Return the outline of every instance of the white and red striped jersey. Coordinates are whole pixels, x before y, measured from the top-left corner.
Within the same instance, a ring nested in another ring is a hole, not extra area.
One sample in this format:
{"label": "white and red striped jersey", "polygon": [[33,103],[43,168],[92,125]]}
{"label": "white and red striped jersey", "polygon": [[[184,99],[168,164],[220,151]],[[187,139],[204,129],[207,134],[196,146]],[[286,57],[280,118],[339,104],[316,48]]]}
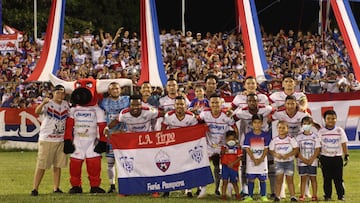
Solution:
{"label": "white and red striped jersey", "polygon": [[61,142],[64,140],[65,124],[67,118],[69,114],[69,105],[67,101],[62,101],[62,103],[58,104],[52,100],[51,99],[48,103],[43,106],[41,113],[43,119],[41,123],[39,135],[39,140],[43,141],[54,142]]}
{"label": "white and red striped jersey", "polygon": [[[281,107],[285,105],[285,100],[288,95],[283,92],[285,91],[281,91],[279,92],[275,92],[270,95],[269,98],[271,104],[274,108],[279,109],[279,107]],[[304,93],[300,92],[295,92],[291,95],[294,96],[296,99],[297,103],[299,103],[300,98],[306,96]]]}
{"label": "white and red striped jersey", "polygon": [[[175,98],[171,98],[167,95],[159,99],[159,109],[164,110],[164,112],[167,112],[175,109],[174,105],[175,103]],[[184,96],[185,100],[187,109],[188,108],[190,104],[189,100],[185,97]]]}
{"label": "white and red striped jersey", "polygon": [[[235,111],[234,114],[235,119],[238,119],[242,121],[242,123],[241,121],[243,132],[241,133],[245,134],[251,131],[252,131],[253,127],[252,126],[252,119],[253,113],[252,115],[249,111],[249,109],[247,105],[246,107],[244,107]],[[263,131],[267,132],[269,128],[268,127],[268,115],[273,112],[273,107],[272,107],[269,105],[263,105],[259,104],[258,107],[258,113],[256,114],[259,114],[263,116],[263,120],[262,131]]]}
{"label": "white and red striped jersey", "polygon": [[221,146],[225,144],[225,133],[230,130],[231,130],[231,127],[235,126],[235,122],[233,118],[228,116],[226,113],[226,109],[223,109],[218,117],[214,117],[211,112],[210,108],[207,108],[200,113],[199,118],[205,122],[209,128],[209,130],[207,133],[207,142],[210,147],[219,149],[220,151]]}
{"label": "white and red striped jersey", "polygon": [[[243,108],[247,106],[247,95],[243,93],[239,93],[241,94],[236,95],[233,100],[231,104],[231,105],[233,109],[239,109]],[[258,104],[265,105],[269,105],[269,101],[268,97],[264,94],[260,93],[256,93],[256,94],[258,98]]]}
{"label": "white and red striped jersey", "polygon": [[119,122],[123,122],[127,125],[126,126],[128,132],[146,132],[151,131],[151,121],[152,119],[156,119],[159,115],[158,110],[154,108],[142,107],[141,112],[141,114],[137,117],[135,117],[130,114],[130,108],[123,109],[120,113],[119,116]]}
{"label": "white and red striped jersey", "polygon": [[343,152],[342,144],[348,142],[348,139],[344,130],[340,127],[335,127],[332,129],[323,128],[319,130],[318,135],[320,139],[321,145],[321,150],[320,154],[329,157],[340,156],[344,155]]}
{"label": "white and red striped jersey", "polygon": [[198,122],[198,121],[193,113],[189,111],[186,111],[185,116],[182,120],[179,120],[176,115],[175,110],[172,111],[168,112],[167,112],[164,117],[164,119],[162,123],[162,126],[166,129],[171,129],[183,127],[192,126],[197,124]]}
{"label": "white and red striped jersey", "polygon": [[301,120],[305,117],[310,115],[306,113],[298,111],[297,112],[293,117],[289,117],[289,116],[286,112],[286,110],[279,110],[281,111],[277,111],[272,115],[272,119],[274,120],[285,121],[288,123],[288,132],[291,137],[295,137],[300,133],[301,129]]}

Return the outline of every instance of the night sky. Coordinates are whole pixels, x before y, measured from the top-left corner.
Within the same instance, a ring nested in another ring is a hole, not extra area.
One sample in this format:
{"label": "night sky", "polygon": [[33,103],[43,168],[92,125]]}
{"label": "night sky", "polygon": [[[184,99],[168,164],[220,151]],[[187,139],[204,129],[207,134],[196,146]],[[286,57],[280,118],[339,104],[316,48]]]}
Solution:
{"label": "night sky", "polygon": [[[292,29],[297,30],[309,31],[315,32],[317,29],[319,4],[317,0],[255,0],[260,24],[264,26],[266,32],[273,33],[277,33],[281,27],[286,30]],[[235,13],[235,0],[186,0],[186,12],[185,16],[186,26],[186,30],[190,30],[194,32],[204,32],[209,31],[213,33],[221,31],[231,31],[236,28]],[[181,30],[181,0],[156,0],[159,25],[160,29],[164,28],[167,30],[174,28]],[[360,3],[351,2],[351,4],[355,18],[360,23]]]}

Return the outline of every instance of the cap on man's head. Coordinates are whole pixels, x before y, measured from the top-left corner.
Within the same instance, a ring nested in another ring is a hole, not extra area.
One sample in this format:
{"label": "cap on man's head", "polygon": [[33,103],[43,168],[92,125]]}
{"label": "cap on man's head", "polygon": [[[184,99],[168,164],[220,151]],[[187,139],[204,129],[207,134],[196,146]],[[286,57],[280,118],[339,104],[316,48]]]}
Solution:
{"label": "cap on man's head", "polygon": [[65,90],[64,86],[62,85],[56,85],[54,89],[54,91],[61,90]]}

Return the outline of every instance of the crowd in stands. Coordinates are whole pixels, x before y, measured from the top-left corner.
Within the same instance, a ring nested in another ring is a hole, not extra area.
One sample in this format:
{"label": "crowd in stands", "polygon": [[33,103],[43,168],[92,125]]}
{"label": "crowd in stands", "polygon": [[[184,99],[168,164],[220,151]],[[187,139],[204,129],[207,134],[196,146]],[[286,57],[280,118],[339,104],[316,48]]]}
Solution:
{"label": "crowd in stands", "polygon": [[[332,93],[356,91],[360,89],[360,84],[354,77],[352,66],[343,39],[336,28],[329,31],[325,38],[317,34],[308,33],[281,30],[275,35],[262,31],[264,49],[268,63],[267,75],[268,79],[260,84],[261,90],[268,94],[281,89],[282,76],[290,74],[297,80],[297,91],[314,94],[328,92]],[[241,34],[235,33],[193,33],[189,31],[183,33],[172,29],[168,32],[162,29],[160,37],[164,65],[167,76],[171,75],[182,85],[180,89],[186,93],[192,92],[196,84],[204,80],[205,76],[212,72],[222,81],[219,86],[224,95],[235,95],[243,90],[243,81],[246,75],[246,64],[244,47]],[[130,78],[136,84],[141,71],[140,56],[140,41],[136,32],[131,33],[121,26],[113,36],[109,33],[101,30],[95,35],[88,29],[82,33],[75,31],[72,35],[64,33],[60,69],[57,74],[59,78],[68,81],[89,77],[101,79],[122,78]],[[24,83],[26,79],[33,71],[40,56],[41,49],[44,43],[45,34],[43,33],[41,38],[33,40],[24,34],[23,41],[19,42],[19,49],[15,52],[0,55],[0,64],[1,70],[0,85],[1,107],[25,108],[41,102],[42,97],[49,96],[51,84],[38,82]],[[156,93],[161,94],[161,89]]]}

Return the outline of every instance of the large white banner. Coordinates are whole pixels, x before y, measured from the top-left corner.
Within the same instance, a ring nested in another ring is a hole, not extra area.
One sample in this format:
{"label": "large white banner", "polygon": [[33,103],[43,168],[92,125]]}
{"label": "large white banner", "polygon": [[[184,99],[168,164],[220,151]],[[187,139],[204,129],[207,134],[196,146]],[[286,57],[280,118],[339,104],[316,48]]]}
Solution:
{"label": "large white banner", "polygon": [[153,132],[129,133],[120,133],[112,135],[111,141],[114,151],[118,174],[119,194],[135,194],[159,192],[188,189],[200,186],[204,186],[213,182],[213,179],[207,155],[207,147],[205,135],[207,128],[205,125],[196,125],[196,126]]}

